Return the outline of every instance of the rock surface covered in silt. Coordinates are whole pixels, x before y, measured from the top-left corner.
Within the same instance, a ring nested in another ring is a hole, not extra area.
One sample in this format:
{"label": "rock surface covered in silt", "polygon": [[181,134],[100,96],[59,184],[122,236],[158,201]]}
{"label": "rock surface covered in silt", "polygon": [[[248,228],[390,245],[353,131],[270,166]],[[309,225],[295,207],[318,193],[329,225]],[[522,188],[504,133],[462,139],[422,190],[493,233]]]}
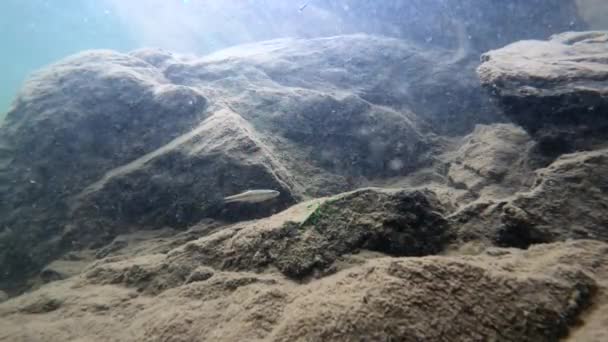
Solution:
{"label": "rock surface covered in silt", "polygon": [[[400,40],[363,35],[313,39],[283,39],[232,48],[202,57],[176,55],[163,50],[145,49],[126,54],[110,51],[90,51],[71,56],[38,72],[25,83],[0,132],[1,152],[2,202],[0,208],[1,245],[0,266],[7,279],[38,270],[66,250],[103,246],[119,234],[140,229],[171,227],[183,229],[207,216],[232,221],[269,215],[303,198],[335,194],[362,186],[370,180],[404,176],[422,166],[432,163],[438,140],[433,134],[441,107],[449,108],[445,94],[431,100],[426,97],[443,92],[447,78],[453,96],[471,100],[471,110],[485,98],[473,91],[475,82],[470,61],[455,61],[441,48],[430,49]],[[256,188],[280,190],[281,198],[258,206],[222,206],[221,197]],[[469,71],[460,73],[465,62]],[[461,122],[470,126],[472,117]]]}
{"label": "rock surface covered in silt", "polygon": [[608,115],[608,32],[602,31],[568,32],[552,36],[548,41],[519,41],[502,48],[485,53],[478,71],[482,84],[489,89],[502,105],[507,115],[533,135],[539,142],[538,148],[541,153],[555,157],[561,154],[584,149],[589,149],[607,142]]}

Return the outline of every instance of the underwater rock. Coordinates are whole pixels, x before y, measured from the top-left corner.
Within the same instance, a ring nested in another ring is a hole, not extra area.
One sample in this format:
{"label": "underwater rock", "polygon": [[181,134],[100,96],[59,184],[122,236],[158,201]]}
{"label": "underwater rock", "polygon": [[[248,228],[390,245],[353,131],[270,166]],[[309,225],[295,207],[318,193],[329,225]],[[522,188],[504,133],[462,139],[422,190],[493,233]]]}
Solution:
{"label": "underwater rock", "polygon": [[127,241],[114,239],[112,242],[106,245],[100,249],[94,254],[97,259],[101,259],[106,257],[111,254],[116,252],[128,246],[128,242]]}
{"label": "underwater rock", "polygon": [[179,264],[172,264],[165,261],[164,255],[146,255],[141,257],[125,258],[109,258],[96,262],[84,271],[84,279],[80,280],[80,284],[121,284],[124,286],[135,288],[138,292],[142,292],[150,294],[157,294],[165,290],[182,284],[187,280],[194,269],[194,265],[185,263]]}
{"label": "underwater rock", "polygon": [[0,303],[1,303],[9,299],[9,297],[7,293],[1,290],[0,291]]}
{"label": "underwater rock", "polygon": [[[169,227],[183,229],[207,216],[230,221],[264,217],[285,208],[302,198],[331,195],[360,187],[369,180],[403,176],[431,162],[435,147],[433,133],[443,132],[448,122],[455,133],[469,129],[475,123],[496,120],[484,106],[471,61],[454,61],[445,50],[388,38],[360,34],[316,39],[282,39],[231,48],[203,57],[183,56],[156,49],[145,49],[126,54],[109,51],[87,51],[67,58],[35,74],[23,87],[0,130],[0,197],[0,229],[10,233],[0,234],[0,245],[15,246],[0,251],[0,271],[11,283],[21,274],[38,275],[42,267],[65,252],[88,247],[99,248],[129,230]],[[253,188],[273,189],[282,192],[278,199],[257,205],[218,205],[222,197]],[[456,116],[446,120],[446,108]],[[20,265],[17,273],[7,265]]]}
{"label": "underwater rock", "polygon": [[[116,236],[124,232],[117,229],[118,223],[157,228],[166,227],[185,228],[196,223],[205,217],[217,217],[232,221],[267,216],[294,202],[290,177],[268,148],[252,131],[249,125],[239,115],[227,110],[214,112],[192,132],[154,152],[116,169],[88,187],[77,197],[71,215],[76,223],[74,229],[65,232],[64,240],[76,241],[85,245]],[[269,188],[279,190],[282,195],[270,202],[241,207],[223,205],[223,195],[235,193],[247,188]]]}
{"label": "underwater rock", "polygon": [[[312,340],[350,341],[361,339],[373,340],[436,341],[448,340],[455,341],[488,340],[523,341],[554,341],[567,334],[568,328],[591,302],[597,283],[583,272],[569,268],[562,270],[554,264],[557,259],[547,253],[554,251],[560,256],[581,254],[582,245],[574,253],[565,245],[540,248],[530,252],[498,257],[440,258],[436,257],[384,259],[373,261],[357,269],[340,273],[315,285],[315,291],[306,293],[289,306],[290,316],[273,333],[273,341],[291,341],[303,335]],[[599,255],[599,244],[591,243],[595,260],[606,259]],[[544,257],[550,258],[546,268],[542,266]]]}
{"label": "underwater rock", "polygon": [[[358,111],[365,109],[362,99],[371,104],[371,113],[380,112],[373,116],[385,115],[387,107],[419,126],[421,119],[427,123],[424,128],[438,133],[453,135],[468,133],[476,123],[489,123],[502,119],[479,89],[480,85],[474,71],[478,64],[478,57],[454,60],[453,51],[431,45],[384,37],[356,34],[314,39],[281,39],[239,46],[214,53],[199,60],[183,61],[166,66],[165,76],[177,84],[202,84],[211,82],[229,92],[233,108],[250,122],[254,117],[258,124],[264,122],[273,126],[288,126],[289,122],[275,122],[291,118],[304,125],[300,130],[304,133],[322,135],[324,126],[319,126],[320,131],[310,131],[315,121],[306,119],[316,114],[309,110],[317,106],[328,124],[358,125],[361,121],[345,122],[339,121],[351,110],[359,117]],[[352,132],[343,132],[343,137],[358,137]],[[268,111],[277,115],[261,115],[260,111]],[[290,114],[291,107],[299,113]]]}
{"label": "underwater rock", "polygon": [[48,265],[41,271],[39,276],[41,281],[45,283],[70,278],[68,277],[79,275],[82,271],[88,264],[88,262],[84,261],[59,260],[55,260]]}
{"label": "underwater rock", "polygon": [[591,32],[568,32],[552,36],[548,41],[520,41],[500,49],[488,52],[481,57],[483,62],[477,70],[482,83],[500,102],[505,109],[506,115],[529,132],[538,142],[538,148],[540,153],[554,158],[562,154],[591,148],[607,141],[608,118],[605,114],[608,109],[608,33],[600,30]]}
{"label": "underwater rock", "polygon": [[605,175],[608,171],[608,150],[602,150],[583,152],[562,156],[546,168],[537,170],[534,185],[530,190],[519,192],[512,197],[502,201],[491,199],[475,203],[465,207],[451,216],[450,220],[458,229],[460,238],[465,241],[474,240],[488,240],[495,244],[502,246],[526,248],[532,244],[573,239],[592,239],[608,241],[608,181]]}
{"label": "underwater rock", "polygon": [[189,275],[185,282],[187,283],[198,282],[207,280],[212,277],[214,273],[213,269],[206,267],[198,267]]}
{"label": "underwater rock", "polygon": [[449,166],[447,173],[449,183],[452,187],[466,191],[459,201],[469,201],[481,198],[504,198],[529,187],[533,176],[532,169],[528,160],[528,151],[534,146],[530,137],[524,130],[511,124],[496,124],[494,125],[478,125],[473,132],[464,138],[459,148],[451,154],[451,158],[448,158]]}
{"label": "underwater rock", "polygon": [[16,181],[38,186],[37,191],[28,191],[31,196],[54,196],[58,199],[79,190],[111,169],[160,147],[191,128],[192,124],[204,118],[207,99],[192,87],[167,84],[160,70],[137,58],[111,51],[85,51],[65,59],[38,72],[28,79],[21,90],[3,125],[1,133],[2,140],[7,142],[12,156],[11,166],[21,173]]}
{"label": "underwater rock", "polygon": [[[25,83],[0,129],[0,144],[3,148],[0,165],[3,182],[0,192],[0,230],[9,230],[13,233],[0,236],[0,244],[6,243],[12,247],[0,250],[0,273],[5,275],[0,283],[37,272],[65,249],[58,238],[68,220],[69,199],[108,171],[142,155],[158,148],[190,129],[193,124],[204,118],[208,100],[196,90],[186,86],[168,84],[159,70],[140,59],[116,52],[100,50],[83,52],[67,58],[36,73]],[[11,265],[20,265],[18,271],[11,270]]]}
{"label": "underwater rock", "polygon": [[50,297],[50,296],[41,295],[32,298],[19,308],[19,312],[20,311],[27,314],[42,314],[51,312],[57,310],[64,304],[62,300]]}
{"label": "underwater rock", "polygon": [[361,250],[368,250],[395,256],[420,256],[440,253],[449,238],[449,226],[441,214],[443,210],[431,191],[389,191],[378,189],[364,189],[305,204],[307,209],[292,208],[280,214],[289,217],[290,212],[306,211],[307,215],[296,221],[292,219],[280,221],[273,217],[239,229],[235,228],[224,230],[189,243],[167,255],[170,263],[182,263],[186,260],[197,260],[203,264],[227,270],[261,270],[273,265],[290,278],[301,279],[329,269],[335,261],[343,255],[354,254]]}
{"label": "underwater rock", "polygon": [[[173,283],[161,293],[145,291],[141,296],[128,283],[98,284],[93,277],[88,281],[74,278],[47,286],[0,305],[0,331],[9,341],[34,340],[43,335],[45,341],[63,341],[75,338],[105,341],[219,340],[224,341],[260,340],[271,341],[314,340],[348,341],[357,340],[457,340],[554,341],[568,334],[573,326],[582,324],[581,320],[599,323],[603,318],[598,310],[583,311],[591,305],[600,303],[608,276],[607,244],[596,241],[580,240],[535,246],[525,250],[495,248],[475,256],[431,256],[416,258],[379,258],[323,278],[301,283],[289,281],[274,271],[258,274],[244,272],[202,271],[214,275],[203,281]],[[149,270],[165,262],[151,255],[130,260],[131,280],[141,279],[138,275],[149,275],[154,282],[154,273],[136,272],[136,263]],[[583,325],[576,328],[576,334],[587,331]],[[179,260],[172,267],[183,265]]]}

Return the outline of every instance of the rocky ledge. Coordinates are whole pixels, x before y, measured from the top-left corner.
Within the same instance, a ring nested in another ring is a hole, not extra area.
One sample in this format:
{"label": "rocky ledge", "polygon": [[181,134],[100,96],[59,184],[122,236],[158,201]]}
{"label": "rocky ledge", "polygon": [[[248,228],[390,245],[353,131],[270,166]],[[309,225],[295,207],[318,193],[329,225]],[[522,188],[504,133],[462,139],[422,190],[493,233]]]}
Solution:
{"label": "rocky ledge", "polygon": [[569,32],[552,36],[548,41],[521,41],[484,54],[478,71],[482,84],[487,87],[503,106],[507,116],[538,138],[540,148],[546,154],[558,155],[583,149],[589,149],[606,142],[608,124],[608,33],[601,31],[592,32]]}

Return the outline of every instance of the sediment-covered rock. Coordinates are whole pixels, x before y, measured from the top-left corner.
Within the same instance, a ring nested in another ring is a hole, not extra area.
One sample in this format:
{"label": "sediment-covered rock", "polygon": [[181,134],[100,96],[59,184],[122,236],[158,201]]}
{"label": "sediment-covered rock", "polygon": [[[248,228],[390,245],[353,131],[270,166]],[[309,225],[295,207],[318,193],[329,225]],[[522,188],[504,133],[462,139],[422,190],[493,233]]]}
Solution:
{"label": "sediment-covered rock", "polygon": [[449,227],[442,215],[443,209],[432,192],[389,191],[378,189],[366,189],[320,200],[300,204],[276,217],[261,220],[253,224],[237,225],[187,244],[168,254],[169,263],[200,263],[222,269],[257,271],[273,266],[290,278],[300,279],[329,270],[341,256],[367,250],[398,256],[417,256],[437,254],[442,251],[449,239]]}
{"label": "sediment-covered rock", "polygon": [[[3,200],[0,207],[0,270],[10,279],[35,272],[65,251],[90,247],[99,248],[118,235],[143,228],[185,228],[208,216],[231,221],[265,216],[282,209],[303,198],[330,195],[358,188],[369,180],[403,176],[432,162],[438,139],[432,135],[442,131],[437,120],[445,120],[444,111],[456,97],[459,103],[469,103],[469,119],[448,121],[470,126],[475,121],[493,120],[479,105],[485,98],[476,91],[476,78],[462,72],[464,63],[472,68],[470,60],[458,60],[441,48],[425,48],[401,40],[363,35],[313,39],[283,39],[228,49],[205,57],[183,57],[162,50],[146,49],[126,54],[109,51],[82,52],[40,71],[25,84],[0,131],[0,189]],[[258,206],[221,206],[221,198],[252,188],[278,189],[282,196],[274,201]],[[450,83],[450,96],[443,90]]]}
{"label": "sediment-covered rock", "polygon": [[471,201],[480,198],[503,198],[525,189],[531,185],[533,164],[530,160],[530,150],[535,146],[528,134],[522,129],[511,124],[497,124],[495,125],[478,125],[473,132],[464,138],[459,148],[450,154],[447,176],[451,187],[467,191],[458,199]]}
{"label": "sediment-covered rock", "polygon": [[534,186],[528,191],[522,191],[502,201],[493,200],[479,201],[465,207],[451,217],[460,231],[459,236],[465,240],[488,239],[499,245],[525,248],[533,244],[570,239],[595,239],[608,242],[608,217],[606,209],[608,208],[608,181],[605,175],[608,170],[608,150],[577,153],[563,156],[546,168],[538,170]]}
{"label": "sediment-covered rock", "polygon": [[27,81],[3,124],[0,135],[3,152],[0,156],[1,198],[0,269],[4,279],[12,279],[42,266],[61,252],[57,237],[61,233],[68,219],[68,200],[111,169],[156,149],[189,130],[193,124],[205,118],[206,98],[193,88],[168,83],[161,73],[140,59],[110,51],[91,51],[72,56],[39,72]]}
{"label": "sediment-covered rock", "polygon": [[487,53],[482,56],[482,63],[477,72],[483,85],[491,90],[503,106],[507,115],[538,139],[538,151],[545,155],[556,157],[562,154],[590,148],[607,142],[608,115],[608,33],[603,31],[569,32],[553,36],[547,41],[521,41]]}
{"label": "sediment-covered rock", "polygon": [[[430,340],[468,341],[472,340],[541,341],[556,340],[567,333],[569,325],[575,322],[577,316],[589,303],[596,288],[593,280],[583,272],[567,268],[560,270],[551,266],[546,270],[535,265],[543,253],[536,250],[526,254],[531,260],[522,263],[519,259],[524,255],[505,251],[502,257],[448,258],[435,258],[380,260],[368,264],[356,270],[344,272],[322,281],[289,306],[288,317],[271,337],[279,341],[289,341],[305,335],[309,339],[347,341],[363,337],[372,340],[389,340],[394,339],[407,341]],[[518,273],[525,276],[525,280],[515,277]],[[490,270],[487,263],[495,263]]]}
{"label": "sediment-covered rock", "polygon": [[[565,336],[586,308],[604,291],[608,275],[607,244],[596,241],[572,241],[531,247],[528,251],[494,248],[476,256],[455,256],[411,258],[379,258],[306,284],[296,284],[274,273],[225,272],[199,268],[193,271],[199,278],[180,279],[161,293],[144,291],[131,287],[131,281],[155,282],[166,277],[160,273],[143,271],[162,270],[162,259],[154,255],[132,259],[129,276],[108,284],[81,277],[55,283],[0,305],[0,330],[4,338],[14,341],[30,340],[61,341],[86,338],[100,341],[119,340],[125,341],[198,340],[238,341],[255,339],[273,341],[312,340],[350,341],[354,339],[383,340],[456,340],[554,341]],[[173,268],[183,264],[173,263]]]}

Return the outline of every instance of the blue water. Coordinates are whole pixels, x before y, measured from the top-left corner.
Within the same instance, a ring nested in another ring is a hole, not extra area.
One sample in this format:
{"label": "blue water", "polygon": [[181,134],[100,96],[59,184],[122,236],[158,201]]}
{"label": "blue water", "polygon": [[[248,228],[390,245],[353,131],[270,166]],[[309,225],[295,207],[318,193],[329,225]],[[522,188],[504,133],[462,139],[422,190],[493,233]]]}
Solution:
{"label": "blue water", "polygon": [[2,48],[0,63],[2,67],[2,82],[0,82],[0,113],[5,112],[22,82],[32,71],[68,55],[85,49],[96,48],[106,48],[124,51],[129,50],[137,45],[122,25],[118,17],[114,15],[110,9],[103,6],[103,0],[1,0],[0,5],[0,33]]}
{"label": "blue water", "polygon": [[[0,86],[0,120],[28,73],[71,54],[88,49],[111,49],[119,51],[127,51],[142,47],[159,47],[173,51],[200,54],[238,43],[298,34],[295,21],[313,12],[300,13],[300,1],[266,0],[238,0],[233,1],[213,0],[0,0],[0,41],[2,45],[0,60],[2,79]],[[328,23],[333,27],[333,20],[327,19]]]}

